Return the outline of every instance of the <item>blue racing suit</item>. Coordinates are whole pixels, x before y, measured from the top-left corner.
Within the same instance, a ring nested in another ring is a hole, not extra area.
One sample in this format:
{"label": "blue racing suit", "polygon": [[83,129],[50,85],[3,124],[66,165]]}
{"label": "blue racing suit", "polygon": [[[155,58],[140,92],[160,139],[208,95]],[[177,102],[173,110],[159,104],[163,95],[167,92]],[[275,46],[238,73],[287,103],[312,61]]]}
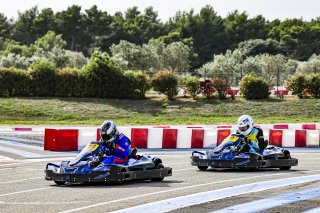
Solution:
{"label": "blue racing suit", "polygon": [[262,148],[263,150],[264,144],[264,138],[262,129],[255,127],[253,127],[253,128],[249,134],[245,136],[240,134],[237,130],[237,134],[239,134],[243,137],[245,142],[249,145],[248,150],[244,150],[247,152],[254,152],[252,153],[259,152]]}
{"label": "blue racing suit", "polygon": [[100,157],[100,160],[102,164],[125,164],[128,162],[130,154],[131,148],[131,142],[129,138],[127,137],[122,133],[118,133],[116,138],[113,143],[115,145],[111,148],[106,145],[105,145],[101,139],[100,143],[101,141],[103,144],[104,155]]}

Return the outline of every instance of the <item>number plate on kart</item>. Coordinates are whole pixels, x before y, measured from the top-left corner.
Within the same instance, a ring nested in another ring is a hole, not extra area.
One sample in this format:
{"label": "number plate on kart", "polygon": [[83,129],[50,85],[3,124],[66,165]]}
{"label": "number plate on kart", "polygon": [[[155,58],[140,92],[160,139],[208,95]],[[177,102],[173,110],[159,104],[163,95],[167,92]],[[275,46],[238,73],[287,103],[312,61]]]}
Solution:
{"label": "number plate on kart", "polygon": [[232,142],[236,142],[239,138],[240,137],[230,135],[225,139],[231,141]]}
{"label": "number plate on kart", "polygon": [[92,152],[96,150],[99,146],[98,144],[87,144],[83,150],[87,150]]}

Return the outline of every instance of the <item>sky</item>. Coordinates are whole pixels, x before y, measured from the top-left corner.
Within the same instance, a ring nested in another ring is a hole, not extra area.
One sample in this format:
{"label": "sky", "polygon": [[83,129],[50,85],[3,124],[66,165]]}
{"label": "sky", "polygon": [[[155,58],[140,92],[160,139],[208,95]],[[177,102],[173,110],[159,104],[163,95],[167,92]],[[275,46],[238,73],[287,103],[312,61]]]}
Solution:
{"label": "sky", "polygon": [[139,7],[139,11],[143,11],[145,7],[153,6],[154,10],[158,12],[158,16],[162,21],[166,21],[175,15],[177,11],[189,11],[193,8],[197,14],[205,5],[211,5],[217,13],[223,17],[226,17],[228,13],[237,9],[240,12],[246,11],[249,15],[249,17],[253,17],[257,15],[263,15],[268,20],[273,20],[277,18],[284,21],[287,18],[303,18],[303,20],[310,20],[313,18],[320,17],[320,0],[0,0],[0,13],[4,14],[9,18],[17,19],[18,15],[18,11],[22,12],[34,6],[37,6],[39,10],[50,7],[55,12],[66,10],[68,6],[75,4],[81,6],[82,10],[89,9],[92,5],[97,5],[99,10],[106,11],[112,15],[118,11],[124,12],[129,8],[135,6]]}

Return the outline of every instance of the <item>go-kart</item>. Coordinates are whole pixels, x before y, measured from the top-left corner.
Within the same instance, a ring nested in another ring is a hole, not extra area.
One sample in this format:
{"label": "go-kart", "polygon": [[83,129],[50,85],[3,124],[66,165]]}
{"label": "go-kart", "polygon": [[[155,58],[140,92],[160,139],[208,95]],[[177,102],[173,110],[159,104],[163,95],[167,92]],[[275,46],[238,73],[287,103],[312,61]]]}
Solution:
{"label": "go-kart", "polygon": [[245,142],[241,136],[236,134],[232,134],[225,138],[219,146],[215,147],[209,147],[205,153],[197,151],[193,151],[191,158],[191,165],[196,166],[201,170],[207,170],[208,167],[217,168],[251,169],[268,168],[278,168],[281,170],[289,170],[293,166],[298,166],[298,159],[294,158],[291,158],[290,152],[287,150],[279,147],[273,146],[268,146],[268,141],[265,141],[263,146],[259,153],[247,152],[240,153],[238,152]]}
{"label": "go-kart", "polygon": [[162,181],[164,177],[172,175],[172,168],[163,166],[161,158],[152,158],[146,155],[137,155],[137,149],[135,148],[131,150],[129,160],[123,164],[109,164],[107,165],[102,163],[96,166],[93,166],[89,163],[99,155],[101,155],[103,148],[100,142],[89,142],[83,149],[76,158],[70,161],[62,161],[60,165],[49,163],[46,165],[45,174],[45,179],[53,181],[59,185],[63,185],[67,183],[102,182],[115,182],[120,183],[131,180],[143,180],[147,179],[153,181]]}

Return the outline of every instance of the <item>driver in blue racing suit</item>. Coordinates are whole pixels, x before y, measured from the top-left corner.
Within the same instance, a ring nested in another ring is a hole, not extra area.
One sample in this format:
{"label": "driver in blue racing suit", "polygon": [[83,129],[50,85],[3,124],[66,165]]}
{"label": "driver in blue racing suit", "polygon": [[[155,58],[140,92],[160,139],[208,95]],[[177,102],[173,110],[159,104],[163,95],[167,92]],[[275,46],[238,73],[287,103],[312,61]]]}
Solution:
{"label": "driver in blue racing suit", "polygon": [[237,154],[243,153],[246,152],[253,152],[253,153],[257,152],[257,153],[265,148],[265,143],[262,129],[255,127],[254,128],[254,123],[252,117],[248,115],[243,115],[238,118],[237,125],[237,133],[235,134],[239,134],[244,140],[242,144],[238,147]]}
{"label": "driver in blue racing suit", "polygon": [[100,164],[125,164],[128,162],[130,154],[131,147],[131,143],[130,139],[123,134],[118,131],[116,126],[114,122],[109,120],[106,120],[101,126],[100,135],[101,137],[100,142],[102,143],[103,147],[103,153],[99,156],[96,157],[96,158],[89,162],[90,165],[94,167]]}

